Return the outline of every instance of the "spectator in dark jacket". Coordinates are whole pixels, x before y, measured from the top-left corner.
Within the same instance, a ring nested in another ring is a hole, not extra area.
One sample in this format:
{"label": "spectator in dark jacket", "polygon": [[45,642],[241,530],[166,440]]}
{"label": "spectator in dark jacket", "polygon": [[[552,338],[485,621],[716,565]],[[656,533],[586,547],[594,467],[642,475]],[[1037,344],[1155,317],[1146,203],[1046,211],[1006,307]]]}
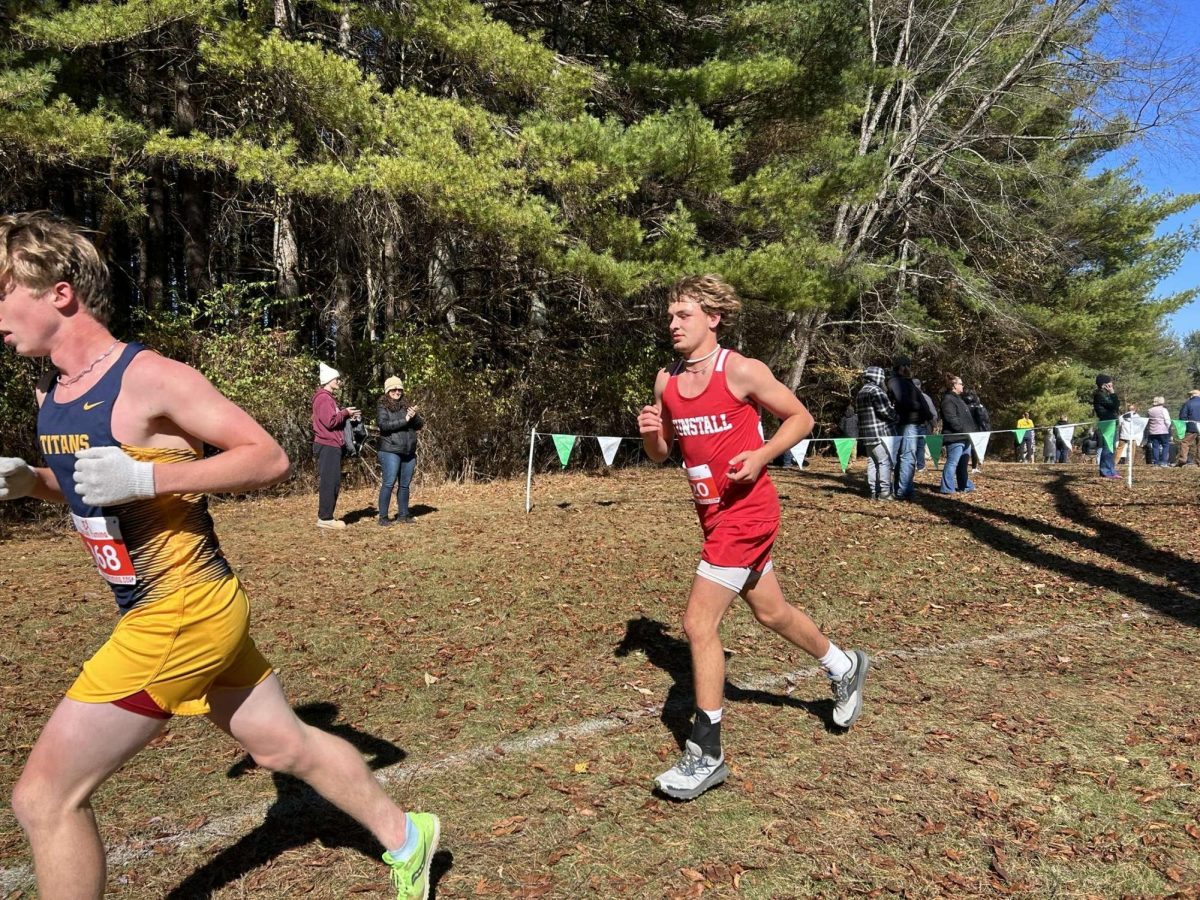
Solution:
{"label": "spectator in dark jacket", "polygon": [[888,391],[897,412],[897,433],[902,436],[896,475],[896,497],[901,500],[911,500],[914,494],[914,478],[916,469],[918,445],[922,430],[929,417],[923,402],[921,393],[911,376],[911,362],[908,357],[900,356],[893,361],[894,373],[888,384]]}
{"label": "spectator in dark jacket", "polygon": [[921,429],[921,435],[918,440],[917,455],[917,469],[923,471],[926,463],[926,447],[925,436],[937,432],[940,425],[940,414],[936,405],[930,395],[923,391],[921,379],[913,378],[913,384],[919,391],[927,413],[927,418]]}
{"label": "spectator in dark jacket", "polygon": [[884,388],[885,372],[881,367],[871,366],[864,369],[864,384],[857,394],[855,400],[860,438],[867,461],[867,481],[869,497],[873,500],[892,500],[891,456],[888,438],[892,435],[892,428],[897,418],[895,409]]}
{"label": "spectator in dark jacket", "polygon": [[[1116,420],[1120,412],[1120,401],[1115,389],[1112,377],[1106,374],[1098,374],[1095,379],[1097,387],[1093,395],[1093,410],[1099,423]],[[1115,471],[1115,459],[1112,445],[1101,440],[1099,456],[1099,474],[1103,477],[1116,479],[1122,477]],[[1114,441],[1116,437],[1115,425],[1113,435]]]}
{"label": "spectator in dark jacket", "polygon": [[393,376],[385,380],[383,395],[378,402],[377,421],[380,433],[379,457],[382,471],[381,487],[378,502],[380,526],[387,526],[393,523],[388,517],[393,489],[398,482],[397,512],[396,523],[409,524],[412,520],[409,509],[410,487],[416,463],[417,432],[425,424],[414,405],[405,404],[403,384],[400,378]]}
{"label": "spectator in dark jacket", "polygon": [[859,436],[859,422],[853,401],[851,401],[844,410],[840,422],[840,430],[843,437],[855,439],[855,443],[851,449],[850,460],[853,461],[857,458],[857,439]]}
{"label": "spectator in dark jacket", "polygon": [[[976,393],[972,390],[965,390],[962,395],[963,400],[970,410],[974,426],[970,431],[977,432],[991,432],[990,415]],[[972,443],[971,450],[971,466],[974,471],[978,471],[982,464]]]}
{"label": "spectator in dark jacket", "polygon": [[969,478],[970,440],[968,436],[976,427],[970,409],[962,398],[963,388],[962,378],[950,375],[947,380],[948,389],[942,397],[941,412],[946,453],[946,463],[943,470],[940,493],[953,494],[960,491],[967,492],[974,490],[974,485]]}
{"label": "spectator in dark jacket", "polygon": [[1192,390],[1189,397],[1180,408],[1178,419],[1187,422],[1185,432],[1176,465],[1183,466],[1189,463],[1200,465],[1200,390]]}

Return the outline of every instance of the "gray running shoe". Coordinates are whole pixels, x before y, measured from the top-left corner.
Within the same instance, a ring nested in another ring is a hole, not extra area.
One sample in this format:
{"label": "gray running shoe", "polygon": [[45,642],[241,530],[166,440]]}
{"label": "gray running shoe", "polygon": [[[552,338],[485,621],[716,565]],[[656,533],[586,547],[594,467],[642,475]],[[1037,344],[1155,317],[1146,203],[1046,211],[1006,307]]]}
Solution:
{"label": "gray running shoe", "polygon": [[713,787],[725,781],[730,773],[723,756],[717,759],[705,756],[695,742],[688,740],[685,746],[685,753],[675,766],[655,778],[655,785],[661,792],[674,799],[683,800],[691,800]]}
{"label": "gray running shoe", "polygon": [[863,689],[870,665],[870,657],[863,652],[855,650],[849,653],[853,667],[840,679],[831,681],[831,687],[835,703],[832,716],[834,723],[843,728],[848,728],[854,724],[862,711]]}

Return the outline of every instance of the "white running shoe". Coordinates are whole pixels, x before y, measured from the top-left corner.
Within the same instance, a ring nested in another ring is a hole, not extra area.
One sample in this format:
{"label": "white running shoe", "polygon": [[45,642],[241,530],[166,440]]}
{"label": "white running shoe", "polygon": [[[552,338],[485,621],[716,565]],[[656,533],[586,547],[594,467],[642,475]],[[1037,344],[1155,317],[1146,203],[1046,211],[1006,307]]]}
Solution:
{"label": "white running shoe", "polygon": [[870,664],[870,657],[863,652],[855,650],[848,654],[852,662],[852,668],[841,679],[831,680],[831,687],[835,702],[832,716],[834,723],[843,728],[849,728],[858,718],[862,709],[863,689]]}
{"label": "white running shoe", "polygon": [[655,778],[655,785],[661,792],[674,799],[683,800],[691,800],[713,787],[725,781],[729,774],[729,769],[725,763],[723,754],[717,759],[704,755],[700,748],[695,742],[688,740],[685,746],[685,753],[675,766]]}

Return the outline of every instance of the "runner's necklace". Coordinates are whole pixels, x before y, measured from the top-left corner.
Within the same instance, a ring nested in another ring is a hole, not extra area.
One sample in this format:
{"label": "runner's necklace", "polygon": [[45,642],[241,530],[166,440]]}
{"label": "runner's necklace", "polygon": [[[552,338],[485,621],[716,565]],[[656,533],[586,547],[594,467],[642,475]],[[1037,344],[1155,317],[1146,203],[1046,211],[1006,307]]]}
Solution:
{"label": "runner's necklace", "polygon": [[[710,359],[720,351],[720,346],[718,345],[714,350],[704,356],[695,359],[689,358],[685,358],[684,363],[687,365],[702,363]],[[693,374],[697,374],[701,373],[707,369],[707,365],[703,369],[695,370],[687,370]]]}
{"label": "runner's necklace", "polygon": [[62,386],[69,386],[77,382],[84,376],[92,371],[96,366],[110,355],[120,341],[116,339],[111,346],[98,357],[86,368],[79,373],[68,380],[64,380],[61,372],[57,377],[57,383]]}

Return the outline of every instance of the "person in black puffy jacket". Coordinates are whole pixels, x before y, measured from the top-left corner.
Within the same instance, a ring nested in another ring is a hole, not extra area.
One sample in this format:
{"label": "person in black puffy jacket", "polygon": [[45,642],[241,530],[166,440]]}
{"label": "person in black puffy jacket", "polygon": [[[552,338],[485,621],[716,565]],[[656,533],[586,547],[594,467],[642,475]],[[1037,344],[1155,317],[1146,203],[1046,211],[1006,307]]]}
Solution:
{"label": "person in black puffy jacket", "polygon": [[405,525],[412,522],[409,508],[410,486],[416,463],[417,431],[425,424],[415,406],[405,403],[403,385],[400,378],[393,376],[386,379],[384,393],[378,402],[377,421],[380,434],[379,456],[382,472],[382,480],[378,503],[380,526],[388,526],[394,523],[388,516],[393,490],[399,484],[397,501],[398,511],[395,521]]}

